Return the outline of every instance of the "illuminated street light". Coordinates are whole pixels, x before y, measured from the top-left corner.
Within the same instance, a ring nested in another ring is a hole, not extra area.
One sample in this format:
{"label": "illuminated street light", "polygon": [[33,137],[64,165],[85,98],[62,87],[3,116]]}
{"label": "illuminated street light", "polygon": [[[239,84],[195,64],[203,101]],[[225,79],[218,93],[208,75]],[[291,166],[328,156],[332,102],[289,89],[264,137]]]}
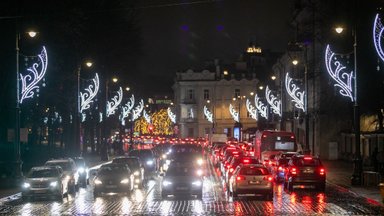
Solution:
{"label": "illuminated street light", "polygon": [[335,29],[336,33],[341,34],[344,30],[345,29],[341,26],[337,26]]}
{"label": "illuminated street light", "polygon": [[300,62],[296,59],[294,59],[293,61],[292,59],[292,64],[295,65],[296,65]]}
{"label": "illuminated street light", "polygon": [[115,84],[116,83],[118,82],[118,78],[114,77],[113,76],[112,80]]}

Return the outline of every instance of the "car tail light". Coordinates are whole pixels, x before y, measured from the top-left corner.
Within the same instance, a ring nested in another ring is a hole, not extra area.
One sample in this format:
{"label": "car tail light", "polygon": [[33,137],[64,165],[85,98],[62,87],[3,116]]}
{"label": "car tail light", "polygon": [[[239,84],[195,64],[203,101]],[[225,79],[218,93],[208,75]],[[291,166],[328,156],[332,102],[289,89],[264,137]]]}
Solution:
{"label": "car tail light", "polygon": [[278,168],[279,171],[282,171],[283,169],[282,165],[281,167],[280,165]]}
{"label": "car tail light", "polygon": [[324,168],[320,168],[320,175],[325,175],[325,169]]}
{"label": "car tail light", "polygon": [[235,170],[232,168],[233,167],[229,168],[229,172],[231,173]]}
{"label": "car tail light", "polygon": [[297,174],[297,170],[294,166],[292,169],[291,167],[291,173],[292,175],[296,175]]}
{"label": "car tail light", "polygon": [[250,160],[249,159],[245,159],[244,158],[243,163],[250,163]]}
{"label": "car tail light", "polygon": [[229,165],[228,163],[226,166],[227,169],[231,167],[230,163]]}
{"label": "car tail light", "polygon": [[268,177],[264,177],[263,179],[268,181],[271,182],[273,181],[273,177],[271,176],[266,176]]}
{"label": "car tail light", "polygon": [[312,157],[304,157],[304,160],[312,160]]}
{"label": "car tail light", "polygon": [[245,177],[243,176],[237,176],[236,179],[238,181],[245,180]]}

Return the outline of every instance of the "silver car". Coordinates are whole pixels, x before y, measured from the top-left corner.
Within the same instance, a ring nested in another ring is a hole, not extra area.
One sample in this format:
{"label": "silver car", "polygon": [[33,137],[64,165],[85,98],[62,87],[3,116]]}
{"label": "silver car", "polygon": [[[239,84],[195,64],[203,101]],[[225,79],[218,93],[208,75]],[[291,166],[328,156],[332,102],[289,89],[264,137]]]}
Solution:
{"label": "silver car", "polygon": [[23,182],[22,187],[22,198],[25,200],[29,198],[40,197],[53,197],[58,200],[62,200],[64,195],[68,194],[68,183],[69,179],[63,172],[62,167],[54,166],[42,166],[40,167],[33,167],[29,172]]}
{"label": "silver car", "polygon": [[65,158],[61,159],[56,159],[48,160],[45,164],[45,166],[60,166],[62,169],[65,175],[69,178],[68,185],[68,189],[70,193],[76,193],[76,192],[79,188],[79,175],[78,170],[76,164],[73,159],[69,158]]}
{"label": "silver car", "polygon": [[273,192],[274,194],[273,185],[273,178],[266,167],[261,164],[240,164],[235,170],[229,181],[229,191],[234,198],[241,194],[247,194],[262,195],[268,200],[273,200]]}

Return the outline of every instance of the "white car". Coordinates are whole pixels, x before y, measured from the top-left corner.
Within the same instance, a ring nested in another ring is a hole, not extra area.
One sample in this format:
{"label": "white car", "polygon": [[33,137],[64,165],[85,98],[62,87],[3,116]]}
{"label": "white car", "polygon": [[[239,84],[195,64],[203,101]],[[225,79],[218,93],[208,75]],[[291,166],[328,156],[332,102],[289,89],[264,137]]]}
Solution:
{"label": "white car", "polygon": [[22,198],[25,200],[29,198],[40,197],[49,197],[53,196],[56,200],[62,200],[63,196],[68,194],[68,185],[69,179],[64,173],[61,167],[56,166],[43,166],[39,167],[33,167],[29,172],[23,182],[22,187]]}
{"label": "white car", "polygon": [[64,175],[66,175],[69,180],[68,183],[68,188],[70,193],[75,193],[79,188],[79,175],[78,170],[76,164],[73,159],[69,158],[66,158],[62,159],[56,159],[50,160],[45,163],[45,166],[59,166],[62,168]]}

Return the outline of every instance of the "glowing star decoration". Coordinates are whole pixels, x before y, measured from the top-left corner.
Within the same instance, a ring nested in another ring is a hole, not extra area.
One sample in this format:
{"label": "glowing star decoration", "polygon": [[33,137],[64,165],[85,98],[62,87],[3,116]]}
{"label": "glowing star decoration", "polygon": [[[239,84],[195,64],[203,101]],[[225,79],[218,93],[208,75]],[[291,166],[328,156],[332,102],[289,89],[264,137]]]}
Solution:
{"label": "glowing star decoration", "polygon": [[116,94],[112,99],[112,101],[107,101],[107,103],[106,116],[109,117],[111,115],[115,114],[115,112],[117,108],[121,103],[122,102],[123,92],[121,86],[117,92],[117,96]]}
{"label": "glowing star decoration", "polygon": [[140,117],[140,115],[144,108],[144,103],[142,99],[132,112],[132,120],[134,121]]}
{"label": "glowing star decoration", "polygon": [[231,114],[234,120],[234,121],[239,122],[239,113],[236,111],[232,105],[231,103],[229,106],[230,115]]}
{"label": "glowing star decoration", "polygon": [[48,58],[47,53],[45,47],[43,47],[42,52],[38,55],[39,61],[35,63],[30,67],[26,70],[30,73],[24,76],[20,73],[20,78],[22,86],[21,93],[20,104],[27,98],[33,98],[34,94],[34,91],[39,91],[39,86],[37,85],[43,78],[46,72],[48,63]]}
{"label": "glowing star decoration", "polygon": [[97,72],[94,79],[92,79],[93,83],[94,84],[91,84],[86,88],[84,93],[82,92],[80,92],[80,113],[81,113],[85,110],[90,108],[90,103],[94,102],[93,101],[93,100],[97,94],[99,89],[99,78]]}
{"label": "glowing star decoration", "polygon": [[173,122],[175,125],[176,121],[176,114],[173,113],[170,107],[168,107],[167,112],[168,116],[172,123]]}
{"label": "glowing star decoration", "polygon": [[127,118],[131,112],[132,108],[133,109],[135,101],[134,95],[132,95],[127,103],[123,106],[122,107],[122,112],[120,117],[120,121],[121,121],[124,126],[125,124],[125,118]]}
{"label": "glowing star decoration", "polygon": [[260,114],[260,115],[266,119],[268,119],[268,109],[266,105],[261,101],[257,94],[255,96],[255,103],[256,107]]}
{"label": "glowing star decoration", "polygon": [[246,107],[248,112],[249,112],[252,119],[258,120],[257,111],[257,110],[251,103],[249,99],[247,99],[246,102]]}
{"label": "glowing star decoration", "polygon": [[212,123],[213,123],[213,115],[205,105],[204,108],[204,114],[208,121]]}
{"label": "glowing star decoration", "polygon": [[300,91],[300,89],[296,84],[292,82],[292,78],[289,77],[289,73],[287,73],[286,76],[285,80],[285,84],[287,92],[290,96],[295,104],[295,107],[304,111],[305,111],[304,102],[305,95],[305,91]]}
{"label": "glowing star decoration", "polygon": [[373,27],[373,35],[374,45],[377,52],[377,53],[383,62],[384,60],[384,52],[382,46],[382,42],[384,27],[379,16],[379,14],[376,14]]}
{"label": "glowing star decoration", "polygon": [[147,110],[143,110],[143,116],[147,123],[150,124],[151,122],[151,116],[149,116],[147,112],[145,111]]}
{"label": "glowing star decoration", "polygon": [[331,78],[335,80],[336,82],[335,86],[340,88],[339,92],[342,96],[349,97],[353,103],[354,100],[352,85],[352,80],[354,77],[354,73],[353,71],[349,72],[349,73],[345,71],[346,68],[339,60],[335,55],[335,53],[331,51],[329,45],[327,45],[325,55],[325,62],[327,71]]}
{"label": "glowing star decoration", "polygon": [[270,91],[269,86],[267,86],[266,89],[265,93],[266,95],[266,99],[268,103],[271,107],[273,112],[281,117],[282,116],[281,109],[281,100],[277,99],[277,97],[275,95],[271,94],[271,89]]}

